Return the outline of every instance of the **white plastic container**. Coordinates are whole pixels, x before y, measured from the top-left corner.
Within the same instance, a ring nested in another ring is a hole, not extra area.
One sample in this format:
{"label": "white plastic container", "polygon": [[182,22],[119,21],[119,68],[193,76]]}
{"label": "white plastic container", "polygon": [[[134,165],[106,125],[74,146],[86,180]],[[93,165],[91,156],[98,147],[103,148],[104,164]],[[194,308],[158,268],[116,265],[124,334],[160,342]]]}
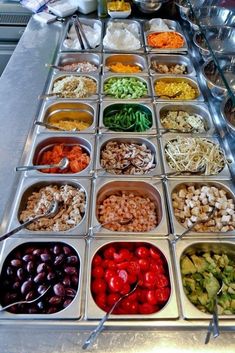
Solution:
{"label": "white plastic container", "polygon": [[74,4],[76,4],[77,8],[77,9],[80,13],[87,14],[92,13],[90,12],[96,11],[97,7],[97,0],[73,0]]}

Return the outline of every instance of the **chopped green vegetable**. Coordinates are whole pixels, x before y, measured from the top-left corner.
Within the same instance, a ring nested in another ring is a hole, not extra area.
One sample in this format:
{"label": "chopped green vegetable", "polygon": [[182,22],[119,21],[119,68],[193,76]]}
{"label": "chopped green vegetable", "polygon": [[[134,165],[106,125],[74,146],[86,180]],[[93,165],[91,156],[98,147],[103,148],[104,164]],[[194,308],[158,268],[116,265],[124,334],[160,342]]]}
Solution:
{"label": "chopped green vegetable", "polygon": [[132,77],[113,77],[108,79],[107,79],[104,84],[104,92],[105,94],[113,97],[119,99],[137,99],[142,97],[148,93],[147,88],[147,83],[138,78]]}
{"label": "chopped green vegetable", "polygon": [[181,267],[182,281],[185,293],[191,302],[200,310],[204,312],[211,313],[213,312],[214,305],[214,301],[216,294],[220,288],[221,279],[223,283],[222,289],[218,296],[218,313],[221,315],[228,315],[235,314],[235,259],[234,259],[226,254],[216,254],[212,252],[202,252],[189,255],[184,255],[181,260]]}

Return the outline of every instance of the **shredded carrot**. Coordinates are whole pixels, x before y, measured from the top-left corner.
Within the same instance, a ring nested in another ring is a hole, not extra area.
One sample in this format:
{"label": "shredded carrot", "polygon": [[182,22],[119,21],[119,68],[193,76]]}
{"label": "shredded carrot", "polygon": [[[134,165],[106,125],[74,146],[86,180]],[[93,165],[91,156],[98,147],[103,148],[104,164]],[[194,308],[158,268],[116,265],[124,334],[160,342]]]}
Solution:
{"label": "shredded carrot", "polygon": [[184,40],[181,35],[175,32],[161,32],[159,33],[152,33],[147,36],[147,39],[148,45],[152,47],[165,49],[166,48],[181,48],[184,44]]}
{"label": "shredded carrot", "polygon": [[140,67],[138,65],[134,65],[124,64],[120,62],[116,62],[118,63],[112,64],[108,66],[111,71],[117,73],[137,73],[142,71]]}
{"label": "shredded carrot", "polygon": [[69,164],[67,168],[63,170],[61,170],[58,168],[43,169],[42,172],[47,173],[77,173],[81,171],[87,167],[90,161],[90,157],[86,151],[82,147],[78,145],[71,146],[67,146],[62,144],[57,144],[59,145],[54,145],[52,149],[47,151],[43,153],[39,163],[40,165],[51,164],[59,163],[63,157],[67,157],[69,161]]}

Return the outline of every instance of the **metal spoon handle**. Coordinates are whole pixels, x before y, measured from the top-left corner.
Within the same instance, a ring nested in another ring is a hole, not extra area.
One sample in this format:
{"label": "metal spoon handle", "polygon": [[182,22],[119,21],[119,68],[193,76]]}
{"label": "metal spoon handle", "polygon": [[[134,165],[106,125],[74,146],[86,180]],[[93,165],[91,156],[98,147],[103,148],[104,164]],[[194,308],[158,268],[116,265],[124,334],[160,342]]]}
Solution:
{"label": "metal spoon handle", "polygon": [[56,164],[51,164],[49,165],[42,165],[26,166],[20,166],[16,167],[16,171],[24,171],[35,170],[48,169],[52,168],[56,168],[59,166]]}
{"label": "metal spoon handle", "polygon": [[214,338],[218,337],[220,333],[219,331],[218,314],[218,305],[217,307],[218,301],[217,294],[216,294],[214,306],[213,315],[213,336]]}
{"label": "metal spoon handle", "polygon": [[80,31],[84,41],[86,45],[87,49],[92,49],[92,47],[91,47],[89,42],[86,36],[81,23],[78,17],[76,17],[76,22]]}
{"label": "metal spoon handle", "polygon": [[64,129],[51,124],[46,123],[38,121],[37,122],[36,120],[35,125],[37,125],[49,128],[56,130],[63,131],[68,131]]}
{"label": "metal spoon handle", "polygon": [[12,235],[18,232],[22,229],[26,227],[28,225],[39,219],[40,219],[40,218],[45,216],[45,214],[41,215],[40,215],[26,221],[19,226],[13,229],[12,230],[5,234],[0,237],[0,241],[2,241],[6,239]]}
{"label": "metal spoon handle", "polygon": [[127,297],[135,291],[138,285],[138,282],[137,282],[132,290],[119,298],[113,305],[110,309],[103,317],[100,321],[96,328],[93,330],[85,342],[82,347],[84,349],[88,348],[94,341],[99,334],[102,330],[104,324],[112,313],[116,307],[123,299]]}

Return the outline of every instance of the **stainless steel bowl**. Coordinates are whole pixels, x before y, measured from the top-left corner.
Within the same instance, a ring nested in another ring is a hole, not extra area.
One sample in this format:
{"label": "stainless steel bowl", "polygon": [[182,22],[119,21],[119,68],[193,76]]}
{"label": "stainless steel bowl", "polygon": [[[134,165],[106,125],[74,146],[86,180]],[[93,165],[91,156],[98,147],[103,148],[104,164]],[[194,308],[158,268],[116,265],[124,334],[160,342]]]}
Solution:
{"label": "stainless steel bowl", "polygon": [[204,59],[209,57],[211,54],[206,41],[207,40],[210,44],[211,49],[213,50],[215,54],[229,55],[234,55],[235,49],[235,28],[227,26],[212,26],[207,28],[203,35],[200,31],[195,32],[193,39],[194,44],[197,46]]}
{"label": "stainless steel bowl", "polygon": [[198,27],[197,22],[200,22],[201,27],[202,26],[231,26],[235,24],[235,14],[234,12],[229,10],[222,7],[214,6],[208,6],[206,7],[202,6],[204,7],[194,9],[194,11],[189,11],[186,15],[186,19],[194,30],[199,30],[199,25]]}
{"label": "stainless steel bowl", "polygon": [[227,126],[231,133],[233,133],[235,136],[235,101],[233,102],[231,97],[227,96],[224,100],[221,105],[221,113],[224,119],[227,124]]}
{"label": "stainless steel bowl", "polygon": [[[202,73],[207,83],[208,88],[210,89],[212,95],[216,98],[223,98],[227,93],[227,89],[224,82],[221,74],[215,61],[211,58],[209,58],[202,67]],[[235,56],[222,56],[217,59],[220,68],[223,73],[224,78],[232,90],[235,91]]]}
{"label": "stainless steel bowl", "polygon": [[140,11],[144,13],[151,13],[157,11],[161,8],[162,4],[162,3],[156,0],[133,0],[133,1],[137,6]]}

